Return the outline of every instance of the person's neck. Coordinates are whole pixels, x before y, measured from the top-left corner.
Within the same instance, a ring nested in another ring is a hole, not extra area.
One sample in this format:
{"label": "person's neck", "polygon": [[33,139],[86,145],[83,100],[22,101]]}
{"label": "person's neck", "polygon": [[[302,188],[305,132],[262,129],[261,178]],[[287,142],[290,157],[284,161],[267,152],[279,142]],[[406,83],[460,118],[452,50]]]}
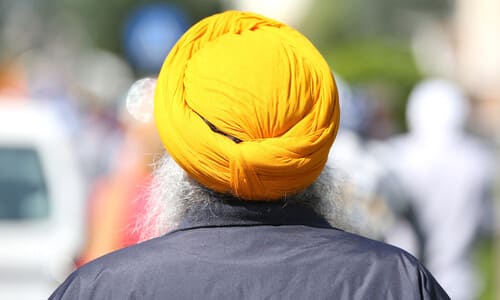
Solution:
{"label": "person's neck", "polygon": [[326,219],[316,213],[313,208],[307,205],[291,202],[285,200],[277,201],[246,201],[234,198],[230,199],[225,198],[218,201],[214,201],[207,205],[191,208],[186,212],[179,225],[179,229],[196,227],[227,226],[279,225],[301,225],[330,228],[331,227]]}

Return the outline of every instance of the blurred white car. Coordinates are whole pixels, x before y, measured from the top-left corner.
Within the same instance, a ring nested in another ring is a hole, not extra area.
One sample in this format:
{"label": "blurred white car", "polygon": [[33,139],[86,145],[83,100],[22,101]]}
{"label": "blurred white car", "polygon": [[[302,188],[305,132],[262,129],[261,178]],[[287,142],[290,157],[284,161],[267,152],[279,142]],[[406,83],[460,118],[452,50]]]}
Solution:
{"label": "blurred white car", "polygon": [[0,299],[46,299],[51,292],[74,267],[73,261],[81,248],[84,237],[85,191],[69,138],[65,133],[64,127],[50,108],[32,100],[14,100],[0,98]]}

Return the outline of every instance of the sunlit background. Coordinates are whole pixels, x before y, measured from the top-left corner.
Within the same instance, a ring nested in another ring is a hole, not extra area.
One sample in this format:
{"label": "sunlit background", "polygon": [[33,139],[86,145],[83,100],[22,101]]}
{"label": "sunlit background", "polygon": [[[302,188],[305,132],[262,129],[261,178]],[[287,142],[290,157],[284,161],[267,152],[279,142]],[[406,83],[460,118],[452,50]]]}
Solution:
{"label": "sunlit background", "polygon": [[[75,268],[106,253],[138,242],[140,233],[133,228],[143,212],[152,163],[161,156],[163,151],[146,108],[141,122],[128,113],[126,101],[129,88],[139,78],[155,78],[166,55],[183,32],[201,18],[229,9],[252,11],[283,21],[304,32],[325,56],[337,78],[343,116],[339,137],[330,154],[329,163],[346,177],[345,196],[356,208],[360,234],[395,244],[418,256],[455,299],[497,299],[500,282],[495,275],[500,270],[498,216],[499,181],[497,172],[500,136],[500,2],[495,0],[349,0],[202,1],[90,0],[0,0],[0,299],[44,299]],[[148,98],[148,86],[136,98]]]}

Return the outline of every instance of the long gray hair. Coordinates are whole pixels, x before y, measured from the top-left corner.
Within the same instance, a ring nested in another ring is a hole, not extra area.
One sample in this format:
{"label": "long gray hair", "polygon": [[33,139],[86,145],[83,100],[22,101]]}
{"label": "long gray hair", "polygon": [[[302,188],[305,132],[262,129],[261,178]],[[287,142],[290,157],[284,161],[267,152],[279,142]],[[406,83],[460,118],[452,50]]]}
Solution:
{"label": "long gray hair", "polygon": [[[167,153],[156,164],[146,208],[146,214],[144,218],[136,228],[141,234],[141,239],[145,240],[162,235],[176,228],[186,212],[200,208],[209,207],[220,200],[230,200],[233,196],[215,192],[202,186],[190,178]],[[343,179],[336,175],[327,165],[319,178],[308,188],[302,192],[282,199],[288,203],[298,203],[309,206],[322,216],[334,227],[356,233],[356,224],[352,218],[351,205],[345,202],[341,188]]]}

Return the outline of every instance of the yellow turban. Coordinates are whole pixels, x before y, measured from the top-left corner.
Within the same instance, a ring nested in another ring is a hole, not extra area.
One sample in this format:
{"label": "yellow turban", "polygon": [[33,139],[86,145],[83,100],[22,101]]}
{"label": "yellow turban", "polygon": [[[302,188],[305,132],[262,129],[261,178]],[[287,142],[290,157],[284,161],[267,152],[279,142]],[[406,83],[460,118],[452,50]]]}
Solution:
{"label": "yellow turban", "polygon": [[203,185],[215,191],[232,194],[240,198],[250,200],[275,200],[300,191],[312,184],[322,171],[339,125],[339,108],[337,91],[329,66],[315,47],[300,33],[284,24],[256,14],[233,11],[228,11],[202,19],[187,31],[172,49],[165,61],[159,74],[155,96],[155,120],[163,143],[169,153],[190,176]]}

